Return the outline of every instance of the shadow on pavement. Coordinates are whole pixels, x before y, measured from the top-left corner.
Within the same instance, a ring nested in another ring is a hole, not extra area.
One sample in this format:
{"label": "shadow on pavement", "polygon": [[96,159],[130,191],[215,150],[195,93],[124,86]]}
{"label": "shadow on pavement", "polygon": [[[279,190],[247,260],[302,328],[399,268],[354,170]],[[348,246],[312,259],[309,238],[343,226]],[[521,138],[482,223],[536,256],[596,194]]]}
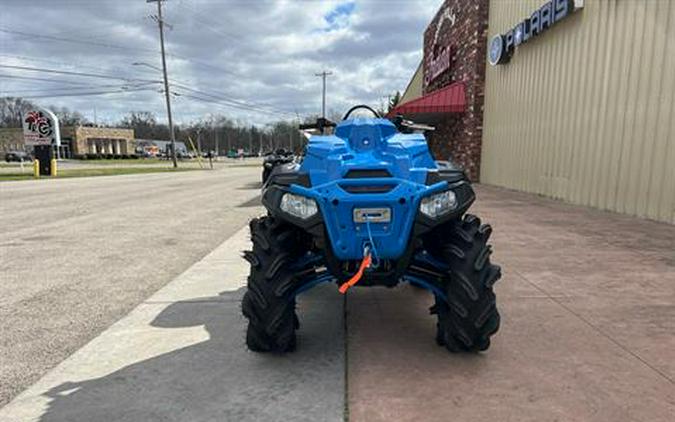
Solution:
{"label": "shadow on pavement", "polygon": [[208,297],[171,304],[152,321],[152,327],[167,328],[167,337],[172,335],[171,329],[204,325],[210,336],[209,340],[127,366],[106,376],[75,383],[66,382],[46,393],[52,399],[41,422],[108,421],[208,421],[342,420],[344,405],[344,341],[342,300],[331,291],[318,288],[301,299],[299,305],[301,327],[298,333],[298,351],[284,356],[252,353],[244,345],[245,320],[240,315],[240,303],[244,289],[222,293],[216,297]]}
{"label": "shadow on pavement", "polygon": [[261,197],[261,195],[257,195],[257,196],[245,202],[241,203],[237,205],[237,208],[244,208],[257,207],[262,206]]}
{"label": "shadow on pavement", "polygon": [[256,182],[258,181],[255,182],[247,183],[236,189],[241,190],[248,190],[261,189],[262,187],[262,182]]}

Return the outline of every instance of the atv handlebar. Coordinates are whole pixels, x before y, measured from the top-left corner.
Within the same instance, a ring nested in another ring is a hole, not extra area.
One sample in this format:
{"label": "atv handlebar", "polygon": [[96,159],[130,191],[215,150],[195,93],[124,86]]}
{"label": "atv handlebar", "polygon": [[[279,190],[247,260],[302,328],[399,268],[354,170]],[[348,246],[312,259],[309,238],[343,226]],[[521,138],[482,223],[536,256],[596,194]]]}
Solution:
{"label": "atv handlebar", "polygon": [[301,130],[318,129],[322,133],[324,132],[324,128],[329,127],[335,127],[336,123],[324,118],[318,118],[315,123],[301,124],[299,125],[299,129]]}
{"label": "atv handlebar", "polygon": [[357,105],[348,110],[348,111],[343,118],[343,120],[347,120],[351,114],[353,112],[359,109],[365,109],[371,112],[376,118],[380,118],[381,117],[379,113],[369,106],[368,105],[360,104],[362,105]]}

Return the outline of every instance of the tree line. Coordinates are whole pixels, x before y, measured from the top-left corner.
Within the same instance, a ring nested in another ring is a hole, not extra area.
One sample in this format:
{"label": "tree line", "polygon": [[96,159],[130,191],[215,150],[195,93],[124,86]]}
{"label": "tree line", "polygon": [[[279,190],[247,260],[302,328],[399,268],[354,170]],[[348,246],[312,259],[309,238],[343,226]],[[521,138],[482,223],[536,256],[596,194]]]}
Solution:
{"label": "tree line", "polygon": [[[210,115],[196,121],[181,125],[175,125],[176,140],[185,143],[190,150],[194,145],[204,151],[217,151],[222,154],[229,150],[241,149],[254,152],[261,151],[265,152],[281,148],[297,150],[305,144],[305,137],[297,130],[300,120],[280,120],[268,124],[261,128],[221,115]],[[170,135],[168,125],[158,122],[156,115],[149,111],[130,111],[120,121],[106,124],[95,124],[99,127],[116,127],[133,129],[136,139],[159,140],[170,140]],[[19,97],[2,97],[0,101],[0,128],[22,127],[22,118],[26,112],[34,108],[35,104]],[[61,126],[95,126],[82,113],[63,107],[47,107],[57,115]],[[382,114],[392,110],[399,102],[401,97],[400,92],[396,92],[389,100],[384,109],[377,110]],[[339,121],[341,114],[332,109],[328,114],[329,119]],[[304,117],[302,123],[315,121],[318,115]]]}
{"label": "tree line", "polygon": [[[255,152],[261,151],[265,152],[280,148],[297,149],[304,145],[305,138],[297,129],[299,121],[281,120],[268,124],[261,128],[221,115],[210,115],[196,121],[181,125],[174,125],[176,141],[184,142],[189,149],[200,147],[201,151],[217,151],[224,154],[229,149],[233,150],[242,149]],[[136,139],[159,140],[170,140],[169,126],[159,122],[156,115],[149,111],[130,111],[117,122],[95,125],[81,113],[64,107],[47,107],[55,113],[59,120],[61,126],[89,126],[127,128],[133,129]],[[27,100],[16,97],[2,97],[0,101],[0,128],[22,128],[22,119],[26,112],[34,108],[35,104]],[[305,122],[317,118],[313,116],[302,120]]]}

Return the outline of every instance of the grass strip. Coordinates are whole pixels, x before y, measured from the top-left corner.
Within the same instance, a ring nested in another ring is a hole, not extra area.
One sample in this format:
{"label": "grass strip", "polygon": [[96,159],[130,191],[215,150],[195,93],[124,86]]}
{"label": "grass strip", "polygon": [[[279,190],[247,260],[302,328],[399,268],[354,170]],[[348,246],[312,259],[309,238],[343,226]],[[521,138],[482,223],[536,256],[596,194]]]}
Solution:
{"label": "grass strip", "polygon": [[[168,173],[201,170],[198,168],[181,168],[175,169],[171,167],[117,167],[113,168],[98,168],[76,169],[68,169],[60,170],[56,179],[63,178],[84,177],[107,176],[154,173]],[[0,181],[34,180],[33,173],[0,173]],[[52,179],[55,177],[45,176],[41,176],[41,179]]]}

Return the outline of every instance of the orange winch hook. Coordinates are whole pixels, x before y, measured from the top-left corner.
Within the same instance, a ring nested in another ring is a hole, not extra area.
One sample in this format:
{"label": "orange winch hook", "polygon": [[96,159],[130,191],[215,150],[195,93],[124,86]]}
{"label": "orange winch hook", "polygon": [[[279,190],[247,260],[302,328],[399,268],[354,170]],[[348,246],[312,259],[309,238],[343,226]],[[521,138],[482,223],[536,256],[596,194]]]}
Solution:
{"label": "orange winch hook", "polygon": [[339,288],[340,293],[345,294],[349,288],[358,283],[359,280],[361,279],[366,268],[370,266],[372,262],[372,258],[370,253],[368,249],[366,248],[363,259],[356,274],[349,279],[349,280],[342,284]]}

